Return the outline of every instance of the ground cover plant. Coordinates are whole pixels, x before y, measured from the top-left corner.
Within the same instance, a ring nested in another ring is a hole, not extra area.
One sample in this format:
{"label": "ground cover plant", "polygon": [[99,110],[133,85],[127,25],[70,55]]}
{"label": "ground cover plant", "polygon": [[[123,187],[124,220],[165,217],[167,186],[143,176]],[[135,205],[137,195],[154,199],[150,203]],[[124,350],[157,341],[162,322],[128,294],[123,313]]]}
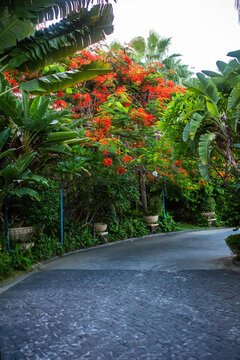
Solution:
{"label": "ground cover plant", "polygon": [[240,235],[238,234],[233,234],[235,235],[231,235],[227,238],[226,239],[226,243],[232,252],[232,253],[236,255],[237,260],[240,260]]}

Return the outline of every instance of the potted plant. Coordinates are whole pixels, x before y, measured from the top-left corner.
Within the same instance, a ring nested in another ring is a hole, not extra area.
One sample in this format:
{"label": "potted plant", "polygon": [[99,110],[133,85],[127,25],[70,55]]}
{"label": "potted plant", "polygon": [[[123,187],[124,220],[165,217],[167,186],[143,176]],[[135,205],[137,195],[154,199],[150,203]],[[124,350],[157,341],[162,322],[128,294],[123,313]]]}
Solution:
{"label": "potted plant", "polygon": [[202,211],[201,214],[207,219],[209,227],[211,225],[212,225],[215,220],[216,213],[215,211],[216,207],[216,203],[214,199],[215,198],[209,197],[205,197],[207,198],[203,199],[202,207]]}
{"label": "potted plant", "polygon": [[105,232],[107,229],[107,223],[108,219],[107,210],[102,207],[100,207],[94,217],[94,227],[96,232],[99,233]]}
{"label": "potted plant", "polygon": [[34,231],[34,227],[30,226],[26,227],[17,227],[9,228],[9,232],[10,240],[17,242],[27,242],[32,238]]}
{"label": "potted plant", "polygon": [[158,215],[161,211],[163,206],[161,196],[154,196],[149,199],[147,210],[144,213],[143,218],[145,222],[147,225],[151,225],[157,223],[158,221]]}
{"label": "potted plant", "polygon": [[34,245],[33,243],[29,243],[34,233],[34,227],[32,226],[22,226],[23,224],[23,220],[19,220],[18,216],[13,216],[11,220],[9,230],[8,228],[9,233],[9,237],[12,242],[20,243],[21,244],[21,248],[28,248]]}
{"label": "potted plant", "polygon": [[102,222],[96,222],[98,223],[94,223],[94,225],[96,232],[100,233],[106,231],[107,227],[107,224]]}

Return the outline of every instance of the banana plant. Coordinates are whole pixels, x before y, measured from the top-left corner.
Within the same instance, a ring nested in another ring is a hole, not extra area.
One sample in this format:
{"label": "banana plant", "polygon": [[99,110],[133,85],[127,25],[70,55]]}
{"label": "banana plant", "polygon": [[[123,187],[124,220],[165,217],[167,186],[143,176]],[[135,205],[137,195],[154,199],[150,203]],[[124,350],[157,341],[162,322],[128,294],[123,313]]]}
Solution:
{"label": "banana plant", "polygon": [[[30,171],[29,167],[33,161],[36,155],[36,152],[20,155],[17,154],[17,149],[9,146],[11,142],[12,131],[11,127],[5,127],[0,132],[0,152],[1,150],[0,159],[0,213],[5,200],[9,195],[14,195],[20,197],[24,195],[28,195],[35,198],[39,200],[38,193],[30,188],[25,186],[26,184],[30,184],[37,181],[38,182],[47,183],[47,180],[42,177],[35,175]],[[21,184],[25,184],[24,186]],[[2,120],[1,123],[2,126]]]}
{"label": "banana plant", "polygon": [[199,158],[199,168],[202,176],[209,181],[209,168],[211,155],[214,150],[224,157],[225,161],[229,166],[234,168],[239,177],[240,170],[236,158],[236,148],[238,148],[240,121],[240,51],[228,53],[229,56],[236,58],[227,63],[218,60],[217,65],[220,72],[206,71],[202,70],[202,73],[197,73],[197,79],[184,82],[190,92],[197,94],[198,98],[196,102],[192,104],[181,114],[180,120],[189,119],[183,133],[183,140],[189,143],[190,147],[194,150],[198,148]]}
{"label": "banana plant", "polygon": [[[17,0],[13,2],[6,0],[2,0],[0,6],[2,16],[0,19],[0,69],[5,70],[35,71],[69,56],[73,55],[75,52],[106,38],[105,37],[113,32],[113,14],[112,5],[105,0],[97,1],[97,5],[89,9],[89,4],[93,4],[94,0],[75,1],[69,0],[33,0],[30,2],[26,0],[21,1]],[[110,65],[99,62],[91,66],[71,72],[49,75],[28,84],[24,82],[23,89],[32,93],[44,94],[64,89],[77,83],[84,80],[89,80],[96,76],[104,74],[110,71]],[[52,20],[58,15],[62,20],[53,24],[46,28],[41,30],[35,30],[36,25],[46,20]]]}
{"label": "banana plant", "polygon": [[57,154],[58,153],[70,153],[70,148],[68,144],[72,142],[76,143],[81,141],[81,134],[78,130],[70,128],[68,125],[69,119],[69,112],[67,108],[61,111],[57,111],[49,107],[50,102],[50,98],[38,96],[37,97],[28,99],[28,95],[25,93],[22,94],[22,100],[18,99],[12,92],[4,92],[8,87],[8,82],[1,73],[0,76],[0,88],[5,94],[0,97],[0,113],[5,120],[8,121],[8,127],[12,129],[12,144],[21,144],[21,149],[22,153],[27,154],[34,152],[38,153],[38,158],[45,154],[49,157],[49,153]]}

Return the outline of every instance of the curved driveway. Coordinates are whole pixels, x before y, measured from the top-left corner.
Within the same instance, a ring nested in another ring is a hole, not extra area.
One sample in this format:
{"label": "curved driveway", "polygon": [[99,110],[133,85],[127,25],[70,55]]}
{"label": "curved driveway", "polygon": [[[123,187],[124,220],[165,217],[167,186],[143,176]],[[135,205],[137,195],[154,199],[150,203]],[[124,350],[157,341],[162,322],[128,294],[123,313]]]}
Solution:
{"label": "curved driveway", "polygon": [[238,269],[230,265],[230,253],[223,240],[233,231],[223,229],[194,232],[184,232],[150,237],[121,243],[75,254],[58,259],[45,265],[42,271],[37,272],[0,295],[0,344],[3,360],[41,359],[112,360],[166,360],[170,359],[185,360],[240,360],[240,324],[239,319],[240,297],[240,275]]}
{"label": "curved driveway", "polygon": [[172,271],[205,269],[203,270],[225,268],[224,263],[227,258],[231,256],[230,252],[224,240],[233,231],[226,229],[215,230],[179,232],[157,235],[136,240],[121,242],[113,246],[101,247],[90,251],[78,253],[55,261],[45,267],[47,269],[70,269],[105,270],[135,270]]}

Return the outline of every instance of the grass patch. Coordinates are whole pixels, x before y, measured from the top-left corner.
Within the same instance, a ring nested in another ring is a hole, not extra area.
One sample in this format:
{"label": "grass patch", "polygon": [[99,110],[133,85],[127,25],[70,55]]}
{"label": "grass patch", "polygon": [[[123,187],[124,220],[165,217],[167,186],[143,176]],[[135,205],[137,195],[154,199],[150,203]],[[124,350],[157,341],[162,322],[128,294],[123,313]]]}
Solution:
{"label": "grass patch", "polygon": [[2,286],[9,282],[14,280],[21,276],[22,275],[27,273],[27,271],[21,270],[11,270],[5,277],[1,277],[0,280],[0,286]]}
{"label": "grass patch", "polygon": [[180,231],[189,230],[196,230],[205,228],[207,227],[196,225],[195,225],[187,223],[182,223],[178,224],[180,225]]}

